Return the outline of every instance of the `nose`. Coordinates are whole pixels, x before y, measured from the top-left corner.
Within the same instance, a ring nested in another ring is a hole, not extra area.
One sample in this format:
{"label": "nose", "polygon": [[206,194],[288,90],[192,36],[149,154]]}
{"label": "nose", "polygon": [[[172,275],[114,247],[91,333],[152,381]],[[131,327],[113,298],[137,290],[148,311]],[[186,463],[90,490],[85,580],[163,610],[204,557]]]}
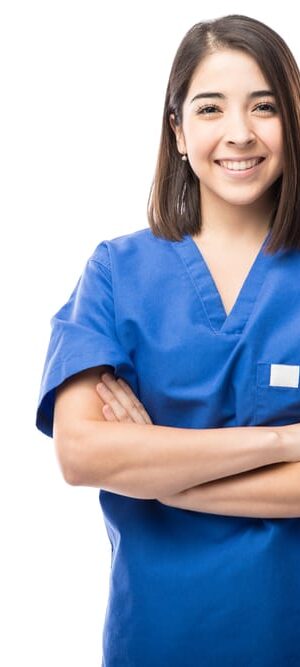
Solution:
{"label": "nose", "polygon": [[237,145],[242,147],[249,144],[254,140],[255,136],[251,126],[251,122],[242,114],[233,115],[232,118],[228,123],[226,134],[226,139],[228,143]]}

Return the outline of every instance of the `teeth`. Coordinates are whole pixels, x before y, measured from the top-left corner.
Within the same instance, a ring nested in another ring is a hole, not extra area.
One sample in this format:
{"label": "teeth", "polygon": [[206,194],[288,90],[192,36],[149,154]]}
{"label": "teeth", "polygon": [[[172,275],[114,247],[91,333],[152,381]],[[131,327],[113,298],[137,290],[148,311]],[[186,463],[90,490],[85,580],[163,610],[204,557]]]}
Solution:
{"label": "teeth", "polygon": [[260,162],[262,158],[257,158],[259,159],[255,159],[244,161],[220,161],[219,164],[229,169],[236,170],[243,170],[248,169],[254,166]]}

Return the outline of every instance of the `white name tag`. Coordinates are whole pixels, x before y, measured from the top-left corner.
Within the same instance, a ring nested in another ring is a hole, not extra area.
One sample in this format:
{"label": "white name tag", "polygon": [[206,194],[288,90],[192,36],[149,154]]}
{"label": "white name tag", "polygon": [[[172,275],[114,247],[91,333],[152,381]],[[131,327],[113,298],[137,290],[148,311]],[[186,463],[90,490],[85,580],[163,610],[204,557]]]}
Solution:
{"label": "white name tag", "polygon": [[271,364],[270,381],[270,386],[299,387],[299,371],[300,367],[299,365],[277,364]]}

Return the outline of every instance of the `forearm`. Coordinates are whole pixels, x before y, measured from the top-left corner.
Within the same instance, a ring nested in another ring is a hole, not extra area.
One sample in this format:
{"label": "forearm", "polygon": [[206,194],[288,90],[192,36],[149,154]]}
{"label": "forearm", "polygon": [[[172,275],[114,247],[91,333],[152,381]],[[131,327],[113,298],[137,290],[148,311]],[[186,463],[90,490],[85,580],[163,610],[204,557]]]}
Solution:
{"label": "forearm", "polygon": [[280,443],[276,429],[265,427],[240,427],[213,429],[190,429],[128,423],[113,423],[88,420],[82,423],[72,443],[74,467],[74,484],[98,487],[119,494],[144,499],[154,499],[159,497],[172,495],[197,485],[284,460],[285,453]]}
{"label": "forearm", "polygon": [[207,513],[235,516],[270,518],[300,517],[300,461],[290,463],[281,463],[250,471],[231,477],[191,488],[183,492],[167,498],[158,499],[162,502],[173,507]]}

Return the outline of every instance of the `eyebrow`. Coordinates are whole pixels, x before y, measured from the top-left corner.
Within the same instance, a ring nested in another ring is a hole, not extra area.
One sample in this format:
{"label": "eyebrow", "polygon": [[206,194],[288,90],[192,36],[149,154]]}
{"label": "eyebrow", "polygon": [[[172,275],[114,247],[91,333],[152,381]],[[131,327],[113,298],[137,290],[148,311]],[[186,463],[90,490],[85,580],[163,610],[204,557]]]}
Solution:
{"label": "eyebrow", "polygon": [[[204,92],[198,94],[193,97],[190,103],[199,98],[213,98],[226,99],[226,97],[223,93],[215,92]],[[269,90],[257,90],[259,91],[254,91],[250,93],[249,92],[248,98],[251,99],[259,97],[270,96],[274,96],[274,95],[273,91]]]}

